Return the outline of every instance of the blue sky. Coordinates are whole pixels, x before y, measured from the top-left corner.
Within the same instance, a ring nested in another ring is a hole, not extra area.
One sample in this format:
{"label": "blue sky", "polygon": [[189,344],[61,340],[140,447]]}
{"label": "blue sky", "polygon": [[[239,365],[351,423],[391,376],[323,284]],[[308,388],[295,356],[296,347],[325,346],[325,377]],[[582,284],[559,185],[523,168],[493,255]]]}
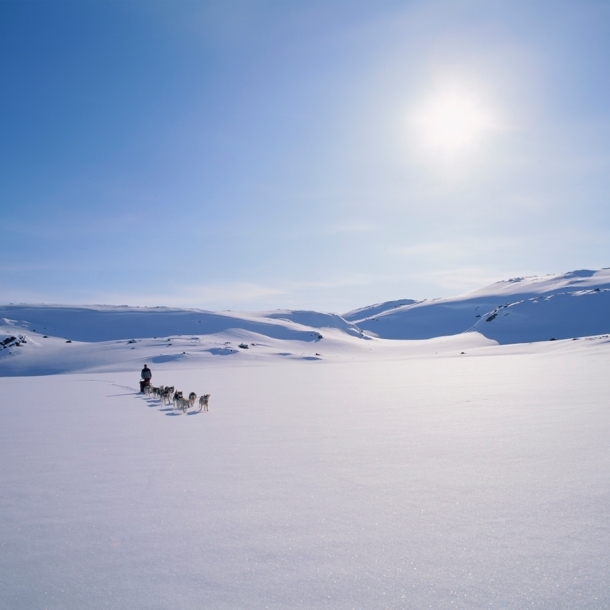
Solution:
{"label": "blue sky", "polygon": [[449,296],[512,276],[610,266],[610,2],[508,1],[385,2],[381,1],[120,2],[0,1],[0,301],[5,302],[97,303],[238,309],[305,308],[339,312],[388,299]]}

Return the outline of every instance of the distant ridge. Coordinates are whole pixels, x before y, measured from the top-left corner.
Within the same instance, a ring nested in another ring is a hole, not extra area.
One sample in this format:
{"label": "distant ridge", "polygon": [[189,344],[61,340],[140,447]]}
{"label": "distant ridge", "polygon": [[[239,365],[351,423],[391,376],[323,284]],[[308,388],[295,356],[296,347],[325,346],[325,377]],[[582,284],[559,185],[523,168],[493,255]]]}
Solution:
{"label": "distant ridge", "polygon": [[174,335],[205,335],[240,329],[277,339],[315,340],[319,334],[319,329],[330,328],[337,329],[357,337],[363,337],[362,333],[356,326],[337,315],[308,311],[294,311],[280,310],[259,313],[213,312],[202,310],[159,307],[97,306],[41,305],[9,305],[0,307],[0,325],[14,327],[23,331],[36,331],[52,336],[84,342],[98,342],[114,340],[146,338]]}
{"label": "distant ridge", "polygon": [[379,338],[395,340],[417,340],[475,332],[500,343],[517,343],[598,335],[610,333],[610,268],[598,270],[578,270],[556,275],[519,277],[497,282],[466,294],[449,298],[420,301],[400,299],[357,309],[342,315],[303,310],[278,310],[263,312],[214,312],[202,310],[159,307],[36,305],[0,305],[0,331],[1,339],[34,332],[63,339],[91,343],[108,341],[193,335],[200,336],[239,331],[244,331],[277,340],[317,342],[326,330],[360,339]]}
{"label": "distant ridge", "polygon": [[341,316],[346,320],[356,323],[360,320],[366,319],[405,305],[409,305],[417,303],[417,301],[412,299],[401,299],[399,300],[389,301],[382,303],[364,307],[346,313]]}

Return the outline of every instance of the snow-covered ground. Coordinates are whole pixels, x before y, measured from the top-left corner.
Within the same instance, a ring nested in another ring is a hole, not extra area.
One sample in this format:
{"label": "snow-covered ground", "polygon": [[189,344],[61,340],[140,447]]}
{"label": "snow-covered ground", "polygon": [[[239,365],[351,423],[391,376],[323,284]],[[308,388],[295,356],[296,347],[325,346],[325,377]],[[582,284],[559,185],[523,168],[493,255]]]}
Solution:
{"label": "snow-covered ground", "polygon": [[[313,312],[214,313],[190,310],[25,306],[2,307],[0,363],[0,609],[89,609],[420,608],[610,608],[610,407],[606,377],[610,360],[610,337],[606,334],[524,343],[515,342],[510,333],[536,331],[537,306],[556,302],[555,316],[572,333],[574,312],[587,313],[585,298],[604,298],[604,286],[577,286],[584,296],[534,292],[530,282],[529,297],[518,291],[486,310],[489,318],[499,304],[519,303],[499,310],[493,321],[478,323],[510,334],[507,340],[473,331],[423,340],[364,338],[354,320]],[[211,395],[209,412],[183,414],[135,391],[143,362],[152,367],[154,383]],[[522,325],[510,322],[522,310]]]}

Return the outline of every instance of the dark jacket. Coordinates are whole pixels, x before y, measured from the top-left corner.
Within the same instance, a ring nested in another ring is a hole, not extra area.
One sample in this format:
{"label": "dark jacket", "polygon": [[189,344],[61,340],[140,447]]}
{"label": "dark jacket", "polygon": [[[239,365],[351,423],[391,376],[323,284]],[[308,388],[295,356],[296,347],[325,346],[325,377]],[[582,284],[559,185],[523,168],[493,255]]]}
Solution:
{"label": "dark jacket", "polygon": [[150,369],[146,367],[142,370],[141,374],[141,378],[144,379],[151,379],[152,377],[152,373]]}

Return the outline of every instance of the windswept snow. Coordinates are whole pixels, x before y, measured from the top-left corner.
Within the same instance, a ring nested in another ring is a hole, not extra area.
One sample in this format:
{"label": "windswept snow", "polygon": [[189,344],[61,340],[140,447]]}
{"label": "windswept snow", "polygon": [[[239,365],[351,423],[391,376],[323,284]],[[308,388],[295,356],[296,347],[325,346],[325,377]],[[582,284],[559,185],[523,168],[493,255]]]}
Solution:
{"label": "windswept snow", "polygon": [[433,339],[422,342],[400,342],[384,340],[365,340],[335,329],[326,328],[323,335],[316,333],[316,338],[305,334],[306,339],[276,339],[248,331],[238,329],[210,335],[175,335],[165,338],[111,341],[91,343],[72,341],[50,337],[44,339],[37,335],[21,335],[25,340],[19,346],[0,351],[0,376],[44,375],[88,371],[92,372],[132,370],[138,372],[144,363],[162,365],[176,364],[182,367],[206,367],[219,358],[227,363],[269,364],[285,360],[369,360],[390,355],[397,358],[434,356],[439,353],[459,354],[464,348],[479,347],[496,344],[477,333],[470,333],[468,337],[453,337]]}

